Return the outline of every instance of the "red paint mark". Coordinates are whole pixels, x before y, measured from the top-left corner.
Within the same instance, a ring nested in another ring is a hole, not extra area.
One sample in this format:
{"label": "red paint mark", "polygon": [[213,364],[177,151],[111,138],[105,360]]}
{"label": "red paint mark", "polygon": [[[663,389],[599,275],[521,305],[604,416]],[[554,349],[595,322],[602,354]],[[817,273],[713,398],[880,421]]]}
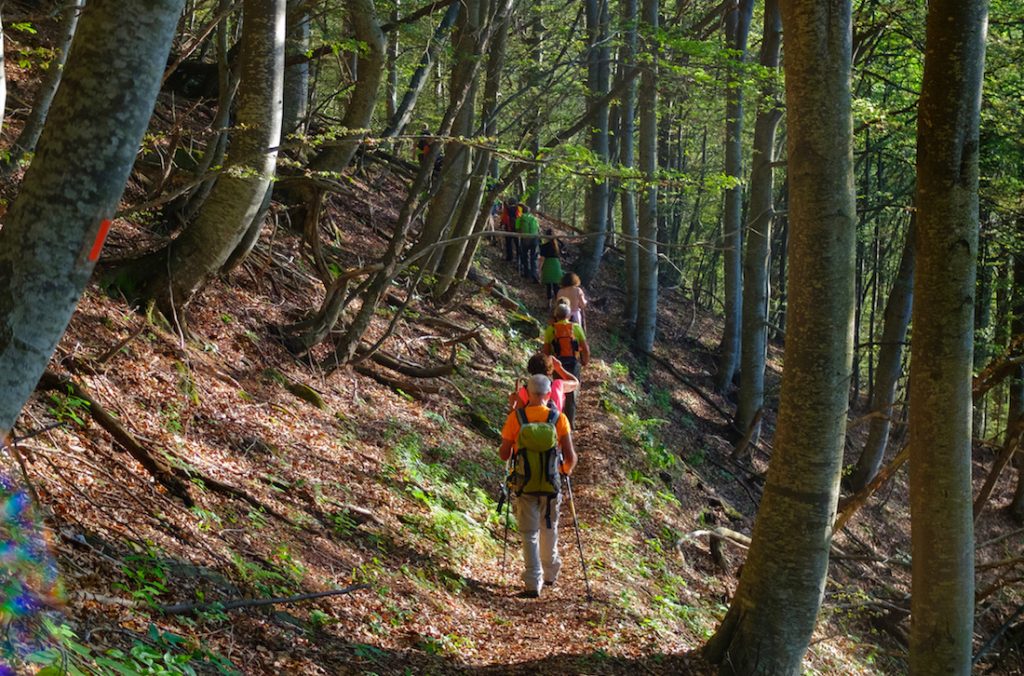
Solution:
{"label": "red paint mark", "polygon": [[101,223],[95,240],[89,254],[88,259],[91,262],[96,262],[99,257],[112,222],[110,219],[104,219]]}

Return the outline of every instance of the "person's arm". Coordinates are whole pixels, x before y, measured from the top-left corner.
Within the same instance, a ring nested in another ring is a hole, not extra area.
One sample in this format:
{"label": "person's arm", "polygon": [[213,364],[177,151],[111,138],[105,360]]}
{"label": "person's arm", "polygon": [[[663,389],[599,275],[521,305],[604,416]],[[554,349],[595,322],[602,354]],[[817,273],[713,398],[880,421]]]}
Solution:
{"label": "person's arm", "polygon": [[585,309],[588,304],[585,293],[582,288],[578,288],[579,304],[581,310]]}
{"label": "person's arm", "polygon": [[577,462],[577,457],[572,440],[572,433],[564,435],[559,441],[562,454],[562,464],[560,468],[561,473],[567,475],[571,474]]}
{"label": "person's arm", "polygon": [[562,381],[562,389],[564,393],[568,393],[576,391],[578,389],[580,382],[573,374],[564,369],[560,361],[554,358],[553,363],[554,372],[559,375]]}
{"label": "person's arm", "polygon": [[590,352],[588,343],[584,340],[580,345],[580,362],[583,367],[587,366],[590,360]]}
{"label": "person's arm", "polygon": [[503,440],[503,441],[499,449],[499,456],[501,460],[506,461],[511,457],[512,453],[513,446],[513,442],[508,440]]}

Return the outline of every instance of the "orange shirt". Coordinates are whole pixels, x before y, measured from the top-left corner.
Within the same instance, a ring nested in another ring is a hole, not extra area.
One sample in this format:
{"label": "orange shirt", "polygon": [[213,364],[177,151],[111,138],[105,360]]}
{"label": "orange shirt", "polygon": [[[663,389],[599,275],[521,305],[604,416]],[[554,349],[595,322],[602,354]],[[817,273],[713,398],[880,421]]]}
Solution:
{"label": "orange shirt", "polygon": [[[516,412],[512,411],[508,416],[502,430],[502,439],[513,443],[517,441],[520,428],[520,424]],[[548,418],[550,409],[546,406],[528,406],[524,409],[528,422],[546,422]],[[564,414],[560,413],[555,424],[558,440],[562,439],[570,434],[570,428],[568,420]]]}

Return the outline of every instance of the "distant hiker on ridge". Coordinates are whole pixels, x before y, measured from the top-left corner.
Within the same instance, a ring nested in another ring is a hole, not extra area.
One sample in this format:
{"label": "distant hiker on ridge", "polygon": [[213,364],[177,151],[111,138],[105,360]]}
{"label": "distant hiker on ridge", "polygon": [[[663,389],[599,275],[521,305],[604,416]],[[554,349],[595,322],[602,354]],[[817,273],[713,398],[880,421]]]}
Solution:
{"label": "distant hiker on ridge", "polygon": [[552,384],[547,376],[538,374],[530,377],[527,386],[530,401],[525,408],[517,408],[510,413],[502,430],[502,443],[498,453],[502,460],[512,459],[511,489],[515,497],[516,520],[521,538],[525,569],[522,577],[526,588],[518,595],[522,598],[538,598],[543,585],[552,586],[557,580],[561,565],[557,547],[559,510],[561,505],[561,474],[570,475],[577,461],[567,417],[548,406]]}
{"label": "distant hiker on ridge", "polygon": [[[501,218],[502,229],[510,233],[516,231],[516,223],[521,213],[521,210],[516,199],[510,199],[505,203]],[[505,249],[505,261],[512,262],[518,261],[519,245],[519,239],[509,236],[504,237]]]}
{"label": "distant hiker on ridge", "polygon": [[[561,363],[565,370],[571,373],[579,380],[581,368],[589,363],[590,353],[584,330],[580,325],[569,322],[571,312],[570,305],[560,302],[554,308],[553,323],[547,326],[543,335],[542,351],[555,357]],[[571,392],[566,395],[566,400],[564,412],[571,425],[574,420],[576,408],[576,392]]]}

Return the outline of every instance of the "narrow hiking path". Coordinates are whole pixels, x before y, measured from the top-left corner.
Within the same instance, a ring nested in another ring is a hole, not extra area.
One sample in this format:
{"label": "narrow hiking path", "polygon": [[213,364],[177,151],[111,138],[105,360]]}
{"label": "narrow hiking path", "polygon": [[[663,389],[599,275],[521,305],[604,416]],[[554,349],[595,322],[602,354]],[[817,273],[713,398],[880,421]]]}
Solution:
{"label": "narrow hiking path", "polygon": [[[630,616],[622,591],[633,588],[643,573],[621,568],[612,551],[620,546],[616,538],[623,536],[610,525],[613,493],[623,468],[631,465],[629,449],[623,443],[621,423],[603,408],[601,383],[613,370],[612,365],[625,357],[621,350],[612,350],[601,335],[607,333],[609,318],[595,309],[587,316],[587,336],[592,348],[591,363],[583,370],[573,437],[579,460],[572,482],[583,553],[588,569],[592,598],[588,598],[569,500],[564,498],[559,523],[559,550],[563,566],[557,586],[544,589],[540,599],[522,599],[515,597],[522,589],[521,576],[523,566],[518,535],[513,528],[509,530],[506,569],[504,577],[499,562],[481,573],[492,591],[474,594],[471,600],[476,619],[485,619],[478,653],[469,666],[494,669],[495,673],[515,673],[518,668],[530,673],[577,673],[576,669],[619,672],[623,668],[611,656],[642,658],[634,664],[642,673],[681,673],[692,670],[683,654],[697,646],[680,636],[672,638],[659,628]],[[543,286],[520,278],[513,264],[492,259],[492,271],[505,271],[504,282],[514,288],[543,327],[550,312]]]}

